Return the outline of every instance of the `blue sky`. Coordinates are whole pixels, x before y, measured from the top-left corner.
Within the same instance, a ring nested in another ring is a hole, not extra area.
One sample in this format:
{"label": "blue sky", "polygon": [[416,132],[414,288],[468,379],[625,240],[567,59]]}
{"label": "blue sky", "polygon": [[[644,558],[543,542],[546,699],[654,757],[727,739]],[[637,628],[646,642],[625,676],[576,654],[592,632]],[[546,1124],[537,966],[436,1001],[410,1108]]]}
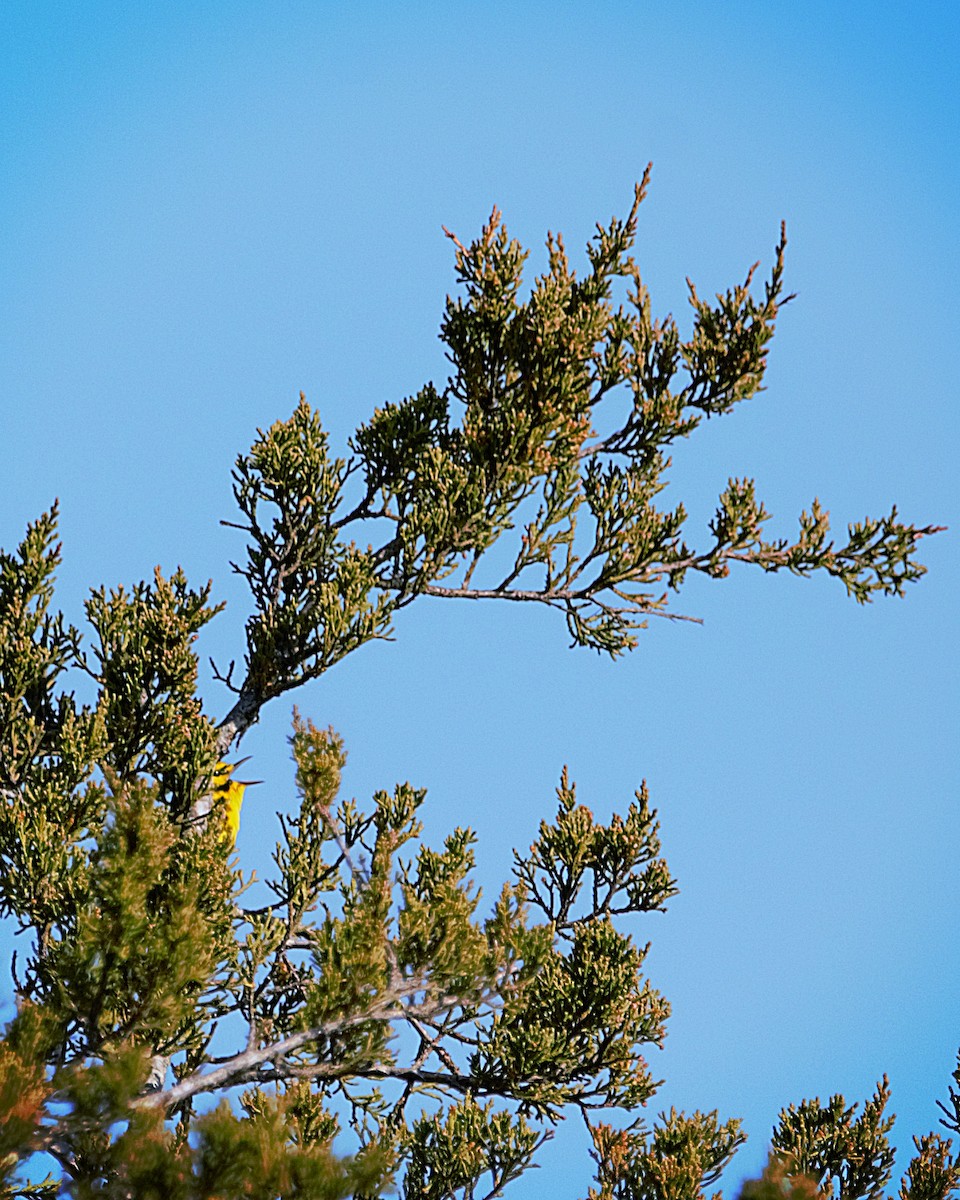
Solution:
{"label": "blue sky", "polygon": [[[685,317],[685,275],[706,295],[737,281],[757,257],[769,264],[782,217],[788,224],[787,285],[799,298],[783,313],[763,394],[676,450],[673,495],[685,498],[693,541],[729,475],[753,475],[781,533],[818,494],[838,527],[896,504],[908,520],[952,526],[922,548],[930,573],[905,599],[858,609],[835,583],[739,574],[722,583],[691,581],[682,602],[705,626],[660,624],[620,663],[568,649],[565,629],[550,614],[426,601],[400,617],[395,643],[368,646],[295,698],[305,714],[341,730],[351,755],[345,787],[360,798],[401,778],[429,788],[427,826],[435,839],[455,823],[478,830],[480,875],[490,895],[547,812],[564,762],[587,804],[607,816],[647,778],[681,896],[636,932],[653,943],[649,974],[675,1006],[666,1048],[651,1061],[666,1082],[650,1113],[673,1104],[743,1116],[750,1137],[725,1186],[758,1169],[779,1107],[815,1094],[861,1099],[889,1071],[900,1146],[934,1126],[960,1041],[956,599],[958,588],[956,301],[960,12],[954,3],[529,3],[209,3],[142,5],[9,3],[0,19],[0,250],[6,284],[0,343],[0,545],[14,546],[26,522],[60,497],[64,554],[59,598],[76,622],[88,587],[131,582],[179,565],[229,604],[200,649],[222,661],[241,657],[246,598],[228,566],[242,545],[218,520],[232,515],[229,467],[259,427],[288,414],[302,388],[341,446],[374,406],[446,377],[437,323],[454,275],[442,224],[470,239],[496,203],[539,267],[545,230],[560,228],[574,251],[613,213],[623,214],[648,159],[655,165],[636,250],[657,310]],[[290,805],[289,700],[277,701],[244,743],[265,783],[247,809],[239,843],[244,866],[265,871],[278,809]],[[516,1196],[584,1194],[590,1174],[579,1129],[563,1130]],[[206,671],[203,696],[214,715],[228,703]]]}

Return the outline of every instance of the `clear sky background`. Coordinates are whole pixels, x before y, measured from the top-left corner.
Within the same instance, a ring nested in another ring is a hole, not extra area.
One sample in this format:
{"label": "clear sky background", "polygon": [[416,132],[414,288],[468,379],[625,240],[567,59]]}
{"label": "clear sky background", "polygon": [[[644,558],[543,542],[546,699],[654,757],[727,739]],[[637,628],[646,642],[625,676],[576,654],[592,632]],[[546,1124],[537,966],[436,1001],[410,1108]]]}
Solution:
{"label": "clear sky background", "polygon": [[[625,212],[645,163],[655,163],[636,250],[657,310],[687,318],[684,276],[708,294],[735,283],[757,257],[768,267],[782,217],[788,222],[787,288],[800,294],[782,315],[763,394],[677,448],[673,491],[690,509],[689,540],[700,538],[728,475],[753,475],[782,535],[817,494],[839,527],[897,503],[907,520],[952,526],[922,548],[930,573],[907,597],[858,608],[836,583],[742,572],[721,583],[691,580],[681,604],[706,625],[658,624],[626,661],[568,649],[564,625],[551,613],[424,600],[399,618],[395,643],[367,646],[295,698],[304,713],[344,734],[351,756],[344,786],[359,799],[402,778],[429,788],[426,823],[434,840],[456,823],[478,830],[480,876],[490,897],[509,870],[511,847],[529,845],[565,762],[584,802],[606,817],[646,778],[661,814],[665,854],[683,890],[668,912],[638,925],[652,980],[674,1004],[666,1047],[651,1063],[666,1081],[650,1112],[674,1105],[743,1116],[750,1138],[725,1183],[759,1170],[779,1107],[812,1095],[863,1099],[889,1071],[899,1147],[935,1126],[960,1041],[957,617],[957,335],[960,7],[950,2],[767,2],[415,3],[12,3],[0,15],[0,251],[5,285],[0,345],[0,544],[12,549],[29,520],[60,497],[64,551],[59,600],[78,624],[88,587],[132,582],[179,565],[229,603],[200,648],[222,662],[241,657],[246,599],[227,562],[242,555],[241,536],[217,524],[232,515],[230,464],[257,429],[289,414],[302,388],[340,446],[374,407],[446,376],[437,327],[454,269],[441,223],[471,239],[495,203],[540,268],[545,230],[562,230],[578,255],[597,221]],[[292,804],[288,698],[274,703],[244,743],[264,784],[246,806],[239,844],[243,865],[264,872],[277,829],[273,811]],[[591,1176],[582,1129],[571,1120],[515,1195],[582,1196]],[[220,717],[230,703],[203,668],[208,711]]]}

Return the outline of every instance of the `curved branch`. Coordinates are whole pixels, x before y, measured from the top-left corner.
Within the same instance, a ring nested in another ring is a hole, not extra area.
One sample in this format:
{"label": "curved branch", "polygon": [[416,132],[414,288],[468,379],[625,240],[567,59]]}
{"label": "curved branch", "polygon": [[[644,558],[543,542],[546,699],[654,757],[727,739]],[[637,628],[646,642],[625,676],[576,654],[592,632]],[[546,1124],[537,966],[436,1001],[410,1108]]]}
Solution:
{"label": "curved branch", "polygon": [[419,1004],[403,1005],[402,1000],[424,990],[424,979],[408,980],[387,994],[380,1002],[364,1012],[332,1020],[306,1030],[299,1031],[266,1046],[249,1048],[204,1073],[197,1072],[164,1090],[140,1095],[130,1103],[132,1108],[171,1107],[199,1094],[249,1081],[260,1076],[260,1068],[267,1062],[274,1061],[274,1073],[292,1065],[276,1062],[324,1037],[329,1037],[370,1021],[387,1022],[409,1016],[427,1018],[458,1004],[458,998],[446,996]]}

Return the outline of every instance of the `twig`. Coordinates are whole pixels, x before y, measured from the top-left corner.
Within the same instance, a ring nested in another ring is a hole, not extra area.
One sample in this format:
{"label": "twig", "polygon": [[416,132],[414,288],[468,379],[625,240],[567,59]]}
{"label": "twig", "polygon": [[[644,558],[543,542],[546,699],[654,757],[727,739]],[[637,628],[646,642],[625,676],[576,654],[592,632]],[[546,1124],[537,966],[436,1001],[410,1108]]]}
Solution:
{"label": "twig", "polygon": [[[408,980],[402,987],[365,1012],[329,1021],[306,1030],[300,1031],[267,1046],[248,1049],[234,1056],[214,1069],[202,1074],[197,1072],[165,1090],[142,1095],[131,1102],[133,1108],[172,1106],[198,1094],[242,1082],[257,1068],[271,1060],[275,1061],[313,1042],[370,1021],[386,1022],[403,1017],[406,1011],[400,1001],[424,989],[424,979]],[[428,1016],[457,1002],[456,997],[443,997],[422,1005],[409,1006],[414,1015]],[[275,1065],[274,1072],[287,1071],[290,1065]],[[277,1078],[287,1077],[278,1073]]]}

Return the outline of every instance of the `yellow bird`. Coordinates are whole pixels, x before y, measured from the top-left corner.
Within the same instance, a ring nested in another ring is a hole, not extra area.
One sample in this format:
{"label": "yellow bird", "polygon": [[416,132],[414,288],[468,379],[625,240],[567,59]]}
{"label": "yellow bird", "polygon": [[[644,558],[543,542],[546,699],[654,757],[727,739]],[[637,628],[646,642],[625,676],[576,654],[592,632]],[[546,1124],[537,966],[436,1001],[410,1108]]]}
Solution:
{"label": "yellow bird", "polygon": [[223,838],[228,841],[231,848],[235,845],[240,825],[240,812],[246,787],[255,785],[263,781],[240,781],[232,778],[234,770],[249,759],[245,758],[233,764],[219,761],[215,769],[212,781],[212,793],[214,805],[219,807],[225,825]]}

